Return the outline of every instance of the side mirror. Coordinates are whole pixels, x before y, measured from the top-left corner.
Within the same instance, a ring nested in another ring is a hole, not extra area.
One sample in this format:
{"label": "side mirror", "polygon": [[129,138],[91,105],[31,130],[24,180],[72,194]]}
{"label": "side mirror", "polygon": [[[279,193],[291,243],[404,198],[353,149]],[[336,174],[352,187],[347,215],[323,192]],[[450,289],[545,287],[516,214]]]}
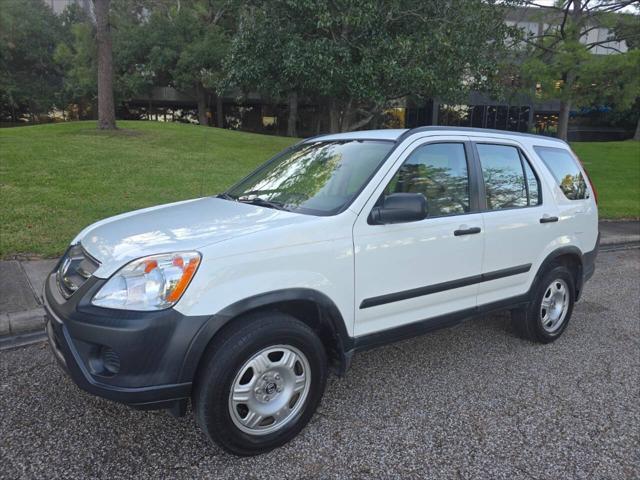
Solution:
{"label": "side mirror", "polygon": [[427,202],[425,196],[420,193],[395,193],[384,197],[382,205],[373,208],[369,216],[368,223],[373,225],[377,225],[412,222],[422,220],[427,217]]}

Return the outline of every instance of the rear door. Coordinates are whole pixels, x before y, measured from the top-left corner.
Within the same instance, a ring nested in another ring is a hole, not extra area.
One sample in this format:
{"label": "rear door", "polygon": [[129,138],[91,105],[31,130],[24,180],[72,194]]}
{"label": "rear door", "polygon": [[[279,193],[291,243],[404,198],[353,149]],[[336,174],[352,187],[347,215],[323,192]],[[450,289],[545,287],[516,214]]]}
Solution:
{"label": "rear door", "polygon": [[480,198],[485,234],[485,252],[482,264],[483,282],[479,284],[478,305],[487,304],[523,294],[528,290],[538,260],[546,248],[558,235],[558,212],[555,203],[546,197],[540,179],[540,174],[525,153],[524,147],[514,140],[481,138],[474,139],[473,147],[481,172]]}

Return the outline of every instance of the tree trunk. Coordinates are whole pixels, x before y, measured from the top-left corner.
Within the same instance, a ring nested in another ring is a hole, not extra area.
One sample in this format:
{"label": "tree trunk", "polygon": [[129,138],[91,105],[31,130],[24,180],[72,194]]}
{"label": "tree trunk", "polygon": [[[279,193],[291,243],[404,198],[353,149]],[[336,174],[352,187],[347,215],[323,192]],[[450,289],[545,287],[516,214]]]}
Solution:
{"label": "tree trunk", "polygon": [[568,136],[568,132],[569,114],[571,106],[571,102],[564,100],[560,102],[560,109],[558,118],[557,137],[561,139],[566,141]]}
{"label": "tree trunk", "polygon": [[198,83],[196,86],[197,104],[199,124],[206,126],[208,125],[207,110],[207,95],[205,90],[202,84]]}
{"label": "tree trunk", "polygon": [[94,0],[96,23],[96,30],[98,57],[98,129],[116,129],[114,96],[113,93],[113,76],[112,43],[109,19],[110,0]]}
{"label": "tree trunk", "polygon": [[223,105],[222,98],[219,94],[216,97],[216,126],[219,128],[224,128],[224,122]]}
{"label": "tree trunk", "polygon": [[295,91],[289,93],[288,100],[289,108],[287,128],[287,136],[292,137],[297,137],[298,104],[298,95]]}
{"label": "tree trunk", "polygon": [[322,123],[322,118],[324,118],[324,110],[325,110],[324,106],[320,105],[319,104],[318,110],[315,116],[315,124],[314,131],[315,135],[319,135],[321,133]]}
{"label": "tree trunk", "polygon": [[440,104],[437,100],[433,99],[432,101],[431,116],[431,121],[430,125],[436,126],[438,125],[439,109]]}
{"label": "tree trunk", "polygon": [[640,116],[638,119],[636,128],[633,140],[640,141]]}
{"label": "tree trunk", "polygon": [[352,107],[353,102],[350,98],[342,113],[342,116],[340,130],[341,132],[345,132],[349,131],[351,119],[354,115]]}
{"label": "tree trunk", "polygon": [[330,133],[338,133],[340,130],[340,112],[338,107],[338,103],[335,99],[331,99],[329,106],[329,129]]}
{"label": "tree trunk", "polygon": [[374,113],[370,113],[358,121],[354,123],[349,125],[344,131],[353,131],[361,128],[365,126],[371,122],[374,119],[375,115]]}

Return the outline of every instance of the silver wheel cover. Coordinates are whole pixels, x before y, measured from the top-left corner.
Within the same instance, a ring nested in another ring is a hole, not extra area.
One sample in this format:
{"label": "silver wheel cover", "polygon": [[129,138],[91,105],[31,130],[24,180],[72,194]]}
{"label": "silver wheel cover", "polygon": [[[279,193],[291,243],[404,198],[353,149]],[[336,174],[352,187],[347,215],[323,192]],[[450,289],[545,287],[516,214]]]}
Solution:
{"label": "silver wheel cover", "polygon": [[569,288],[566,282],[561,279],[556,279],[548,285],[544,292],[540,308],[540,318],[543,329],[548,333],[554,333],[560,329],[564,322],[569,308],[570,300]]}
{"label": "silver wheel cover", "polygon": [[252,356],[238,371],[231,386],[228,404],[230,416],[236,427],[245,433],[252,435],[266,435],[281,429],[296,417],[303,407],[308,396],[311,379],[309,363],[305,355],[295,347],[288,345],[275,345],[266,348]]}

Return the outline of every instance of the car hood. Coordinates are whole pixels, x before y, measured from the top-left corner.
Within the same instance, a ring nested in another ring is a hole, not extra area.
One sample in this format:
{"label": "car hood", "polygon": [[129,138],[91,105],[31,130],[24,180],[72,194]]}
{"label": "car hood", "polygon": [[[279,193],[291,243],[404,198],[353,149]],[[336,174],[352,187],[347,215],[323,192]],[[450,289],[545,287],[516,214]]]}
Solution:
{"label": "car hood", "polygon": [[100,262],[100,268],[94,273],[97,277],[106,278],[131,260],[153,254],[193,250],[234,238],[281,226],[313,221],[316,217],[294,213],[211,197],[207,197],[133,211],[100,221],[87,227],[76,237],[72,243],[80,242],[86,251]]}

